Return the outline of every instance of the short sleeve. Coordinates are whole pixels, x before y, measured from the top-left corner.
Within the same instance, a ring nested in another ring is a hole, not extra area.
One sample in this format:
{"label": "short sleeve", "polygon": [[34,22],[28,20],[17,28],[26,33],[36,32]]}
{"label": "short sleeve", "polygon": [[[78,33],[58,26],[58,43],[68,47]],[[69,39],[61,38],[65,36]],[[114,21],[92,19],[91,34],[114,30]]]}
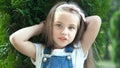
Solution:
{"label": "short sleeve", "polygon": [[73,68],[84,68],[84,61],[86,60],[88,53],[88,51],[85,55],[83,52],[83,48],[82,50],[81,43],[79,42],[75,44],[74,45],[74,50],[72,54],[73,62]]}
{"label": "short sleeve", "polygon": [[31,58],[32,63],[36,66],[36,68],[40,67],[40,65],[42,61],[43,53],[43,49],[44,49],[42,45],[43,44],[36,44],[35,42],[34,46],[35,44],[36,52],[36,59],[34,60]]}

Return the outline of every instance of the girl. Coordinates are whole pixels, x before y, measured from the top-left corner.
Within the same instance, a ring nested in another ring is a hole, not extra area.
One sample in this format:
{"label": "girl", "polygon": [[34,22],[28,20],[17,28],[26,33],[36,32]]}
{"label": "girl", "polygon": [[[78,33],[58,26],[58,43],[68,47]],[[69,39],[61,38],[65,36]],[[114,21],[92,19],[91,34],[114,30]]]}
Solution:
{"label": "girl", "polygon": [[[37,68],[84,68],[84,63],[87,57],[88,53],[89,50],[97,35],[99,31],[101,23],[101,20],[99,16],[90,16],[85,18],[85,17],[81,9],[75,4],[71,3],[61,2],[54,6],[50,11],[45,21],[39,24],[21,29],[17,31],[10,36],[10,41],[17,50],[23,54],[31,58],[32,62],[36,67]],[[34,36],[39,34],[43,34],[44,40],[45,43],[40,43],[38,44],[30,42],[29,39]]]}

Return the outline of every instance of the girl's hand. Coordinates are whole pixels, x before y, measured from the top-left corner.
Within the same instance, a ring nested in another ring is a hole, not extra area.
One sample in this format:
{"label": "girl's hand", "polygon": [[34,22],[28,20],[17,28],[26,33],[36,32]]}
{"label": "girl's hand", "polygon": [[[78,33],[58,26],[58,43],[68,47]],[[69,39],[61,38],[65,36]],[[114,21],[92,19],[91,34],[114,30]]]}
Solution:
{"label": "girl's hand", "polygon": [[39,26],[40,31],[39,29],[37,34],[36,32],[36,35],[40,35],[38,34],[43,33],[44,27],[44,25],[45,21],[42,21],[38,24]]}

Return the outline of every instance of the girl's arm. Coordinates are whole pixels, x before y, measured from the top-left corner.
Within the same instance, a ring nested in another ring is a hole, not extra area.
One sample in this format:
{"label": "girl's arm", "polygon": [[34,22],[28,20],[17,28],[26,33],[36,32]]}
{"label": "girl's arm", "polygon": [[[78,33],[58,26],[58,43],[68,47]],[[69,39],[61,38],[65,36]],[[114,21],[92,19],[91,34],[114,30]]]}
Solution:
{"label": "girl's arm", "polygon": [[37,35],[41,33],[42,31],[43,25],[44,27],[43,23],[42,23],[32,26],[24,28],[21,29],[17,31],[10,36],[10,41],[17,50],[23,54],[34,59],[35,59],[36,55],[35,57],[36,52],[34,44],[32,42],[28,41],[31,37]]}
{"label": "girl's arm", "polygon": [[81,43],[84,55],[87,51],[88,51],[95,40],[97,36],[100,29],[101,23],[101,18],[98,16],[89,16],[91,17],[86,17],[86,23],[85,23],[87,26],[86,30],[81,40]]}

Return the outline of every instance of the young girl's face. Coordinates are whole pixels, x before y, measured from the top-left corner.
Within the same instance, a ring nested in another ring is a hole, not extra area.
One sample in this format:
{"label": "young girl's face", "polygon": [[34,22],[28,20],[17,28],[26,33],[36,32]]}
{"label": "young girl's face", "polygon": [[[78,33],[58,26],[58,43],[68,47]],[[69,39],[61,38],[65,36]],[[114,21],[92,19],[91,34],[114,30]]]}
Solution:
{"label": "young girl's face", "polygon": [[79,20],[80,22],[78,15],[68,12],[64,11],[60,12],[56,12],[55,14],[53,26],[53,34],[54,48],[62,48],[66,46],[71,43],[74,39],[76,35],[79,25]]}

